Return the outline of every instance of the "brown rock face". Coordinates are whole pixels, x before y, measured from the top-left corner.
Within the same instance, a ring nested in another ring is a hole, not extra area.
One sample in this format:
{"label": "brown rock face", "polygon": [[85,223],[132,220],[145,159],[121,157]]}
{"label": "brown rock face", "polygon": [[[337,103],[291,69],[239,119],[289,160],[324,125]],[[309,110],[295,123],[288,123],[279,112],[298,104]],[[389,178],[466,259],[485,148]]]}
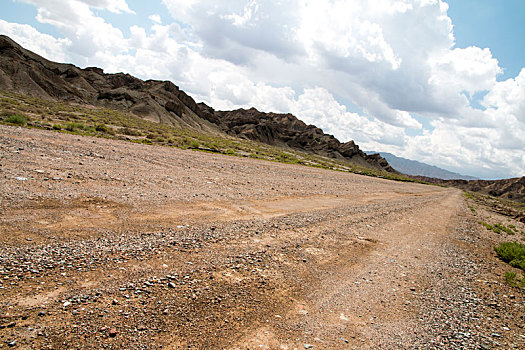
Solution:
{"label": "brown rock face", "polygon": [[208,106],[208,111],[217,116],[219,120],[218,124],[223,131],[235,136],[278,146],[295,149],[333,158],[350,160],[354,163],[364,166],[395,172],[390,166],[386,160],[378,155],[365,155],[353,141],[342,143],[332,135],[326,134],[318,127],[306,124],[291,114],[263,113],[254,108],[231,111],[213,111]]}
{"label": "brown rock face", "polygon": [[234,111],[217,111],[202,103],[197,104],[190,96],[169,81],[142,80],[125,73],[105,74],[101,68],[93,67],[82,69],[70,64],[62,64],[49,61],[23,48],[6,36],[0,35],[0,90],[7,90],[48,99],[56,99],[129,111],[142,118],[183,128],[188,128],[217,133],[222,132],[239,137],[269,144],[313,153],[338,159],[345,159],[359,165],[395,172],[384,159],[377,155],[369,156],[363,153],[353,141],[341,143],[334,136],[326,134],[320,129],[312,125],[308,125],[290,114],[263,113],[253,108],[247,110],[241,109]]}

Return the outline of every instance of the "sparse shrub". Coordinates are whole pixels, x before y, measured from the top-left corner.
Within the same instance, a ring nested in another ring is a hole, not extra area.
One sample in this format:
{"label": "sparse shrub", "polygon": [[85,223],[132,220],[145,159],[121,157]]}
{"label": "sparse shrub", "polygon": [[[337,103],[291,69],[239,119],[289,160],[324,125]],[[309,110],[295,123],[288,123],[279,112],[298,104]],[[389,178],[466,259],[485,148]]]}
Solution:
{"label": "sparse shrub", "polygon": [[54,130],[62,130],[62,126],[58,124],[55,124],[52,126]]}
{"label": "sparse shrub", "polygon": [[141,136],[144,134],[138,130],[127,127],[125,127],[120,130],[120,131],[122,134],[130,136]]}
{"label": "sparse shrub", "polygon": [[518,287],[522,289],[525,289],[525,279],[523,275],[519,276],[516,272],[510,271],[506,271],[504,276],[505,280],[510,286],[514,287]]}
{"label": "sparse shrub", "polygon": [[463,191],[463,194],[465,198],[474,200],[476,198],[470,193],[465,191],[464,193]]}
{"label": "sparse shrub", "polygon": [[23,126],[27,124],[27,119],[25,116],[16,114],[17,115],[11,115],[4,118],[4,122],[15,125],[18,125]]}
{"label": "sparse shrub", "polygon": [[109,128],[104,124],[97,124],[95,128],[96,131],[99,132],[108,133],[110,128]]}
{"label": "sparse shrub", "polygon": [[80,123],[72,122],[68,123],[66,123],[64,129],[65,127],[65,130],[72,132],[76,131],[80,129],[83,129],[84,125]]}
{"label": "sparse shrub", "polygon": [[516,272],[505,271],[505,279],[508,284],[515,287],[516,286],[518,285],[517,275]]}
{"label": "sparse shrub", "polygon": [[287,163],[298,163],[298,160],[294,155],[282,152],[276,158],[277,161]]}
{"label": "sparse shrub", "polygon": [[499,223],[495,225],[496,230],[497,229],[501,231],[499,232],[504,232],[510,235],[514,235],[515,233],[512,229],[505,227],[503,224]]}
{"label": "sparse shrub", "polygon": [[498,234],[500,234],[503,232],[504,232],[510,235],[514,235],[516,233],[515,230],[511,229],[510,226],[508,227],[500,223],[493,225],[483,222],[480,221],[479,223],[489,230],[491,230],[494,232]]}
{"label": "sparse shrub", "polygon": [[504,242],[494,248],[496,252],[500,259],[514,267],[519,268],[525,271],[525,245],[517,242]]}
{"label": "sparse shrub", "polygon": [[192,140],[190,144],[190,148],[198,149],[200,147],[200,143],[196,140]]}
{"label": "sparse shrub", "polygon": [[83,132],[81,131],[88,132],[94,132],[95,130],[96,129],[92,126],[89,126],[82,123],[76,122],[65,123],[64,129],[71,132]]}

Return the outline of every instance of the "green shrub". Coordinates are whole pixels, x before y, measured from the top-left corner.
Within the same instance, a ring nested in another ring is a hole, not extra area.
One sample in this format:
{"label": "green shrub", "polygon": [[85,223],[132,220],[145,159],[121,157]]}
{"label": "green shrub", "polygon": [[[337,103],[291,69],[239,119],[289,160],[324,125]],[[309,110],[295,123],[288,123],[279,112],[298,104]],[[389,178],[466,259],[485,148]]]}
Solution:
{"label": "green shrub", "polygon": [[62,126],[58,124],[54,124],[53,127],[54,130],[62,130]]}
{"label": "green shrub", "polygon": [[99,132],[108,133],[110,129],[111,128],[109,128],[104,124],[97,124],[95,128],[96,131]]}
{"label": "green shrub", "polygon": [[518,281],[516,272],[505,271],[505,279],[508,284],[515,287],[516,286],[518,285]]}
{"label": "green shrub", "polygon": [[214,151],[218,151],[220,150],[220,146],[215,142],[210,142],[212,143],[207,144],[207,148],[208,148]]}
{"label": "green shrub", "polygon": [[483,225],[486,229],[491,230],[496,233],[500,234],[503,232],[504,232],[510,235],[514,235],[516,233],[515,230],[511,229],[510,226],[508,227],[500,223],[493,225],[483,222],[480,221],[479,224]]}
{"label": "green shrub", "polygon": [[495,225],[495,228],[506,233],[510,235],[514,235],[515,233],[512,229],[505,227],[503,224],[499,223]]}
{"label": "green shrub", "polygon": [[120,131],[122,134],[130,136],[142,136],[143,134],[139,130],[130,128],[129,127],[125,127],[120,130]]}
{"label": "green shrub", "polygon": [[21,115],[11,115],[4,118],[4,122],[15,125],[19,125],[23,126],[27,124],[27,118]]}
{"label": "green shrub", "polygon": [[82,123],[72,122],[68,123],[66,123],[64,129],[65,127],[65,130],[73,132],[73,131],[82,130],[83,130],[84,126]]}
{"label": "green shrub", "polygon": [[464,193],[463,191],[463,194],[465,198],[474,200],[476,198],[470,193],[465,191]]}
{"label": "green shrub", "polygon": [[196,140],[192,140],[190,144],[190,148],[192,148],[196,149],[200,147],[200,143]]}
{"label": "green shrub", "polygon": [[496,252],[500,259],[514,267],[519,268],[525,271],[525,245],[520,243],[514,242],[504,242],[494,248]]}
{"label": "green shrub", "polygon": [[276,159],[277,161],[287,163],[298,163],[298,160],[294,155],[282,152],[276,157]]}

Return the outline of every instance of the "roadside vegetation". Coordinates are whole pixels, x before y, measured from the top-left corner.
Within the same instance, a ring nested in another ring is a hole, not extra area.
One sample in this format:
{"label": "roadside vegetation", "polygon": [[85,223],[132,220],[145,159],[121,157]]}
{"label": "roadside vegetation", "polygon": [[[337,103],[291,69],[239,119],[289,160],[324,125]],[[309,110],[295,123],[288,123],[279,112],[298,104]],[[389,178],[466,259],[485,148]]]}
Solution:
{"label": "roadside vegetation", "polygon": [[520,269],[525,271],[525,245],[521,243],[515,242],[504,242],[495,247],[495,250],[500,259],[508,263],[512,266]]}
{"label": "roadside vegetation", "polygon": [[525,215],[525,203],[518,202],[497,197],[469,191],[464,191],[463,193],[464,197],[472,203],[479,204],[492,209],[492,210],[503,213],[505,211],[509,213],[511,212],[516,213],[520,213]]}
{"label": "roadside vegetation", "polygon": [[[488,230],[490,230],[498,234],[505,233],[509,235],[513,235],[517,233],[520,233],[520,230],[517,229],[515,225],[511,225],[505,226],[504,224],[500,223],[499,223],[492,225],[482,221],[478,222]],[[521,231],[522,234],[524,232],[522,231]]]}
{"label": "roadside vegetation", "polygon": [[495,247],[495,250],[499,258],[513,267],[522,270],[522,273],[518,275],[515,271],[505,271],[505,279],[508,284],[514,287],[518,287],[525,290],[525,278],[523,274],[525,271],[525,245],[517,242],[504,242]]}
{"label": "roadside vegetation", "polygon": [[504,278],[508,285],[525,290],[525,244],[519,242],[520,238],[525,241],[525,232],[517,226],[524,227],[520,222],[525,223],[525,204],[473,192],[464,191],[464,196],[468,206],[474,215],[481,218],[481,214],[478,214],[475,206],[486,209],[493,212],[507,217],[509,221],[505,224],[501,222],[495,223],[485,222],[492,220],[485,218],[477,222],[488,230],[505,237],[514,236],[517,241],[511,242],[503,242],[494,247],[494,250],[500,259],[511,266],[520,270],[509,271],[505,271]]}
{"label": "roadside vegetation", "polygon": [[227,136],[218,132],[200,132],[145,120],[127,112],[111,109],[80,105],[57,101],[51,101],[0,91],[0,123],[32,128],[37,128],[80,135],[117,139],[138,143],[171,147],[243,157],[247,157],[291,164],[295,164],[360,174],[405,182],[420,182],[405,176],[356,165],[349,162],[333,159],[295,150],[276,147],[261,143]]}

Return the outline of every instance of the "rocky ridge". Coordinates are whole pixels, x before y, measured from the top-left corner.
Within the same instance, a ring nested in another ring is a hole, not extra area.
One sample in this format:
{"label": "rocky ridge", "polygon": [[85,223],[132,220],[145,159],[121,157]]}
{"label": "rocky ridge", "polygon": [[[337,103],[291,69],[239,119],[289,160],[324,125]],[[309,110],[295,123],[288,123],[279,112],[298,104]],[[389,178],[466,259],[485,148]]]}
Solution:
{"label": "rocky ridge", "polygon": [[465,180],[445,180],[420,176],[410,176],[413,178],[423,181],[451,187],[454,187],[469,191],[476,192],[513,201],[525,203],[525,177],[497,180],[473,180],[469,181]]}
{"label": "rocky ridge", "polygon": [[223,133],[269,144],[313,153],[391,172],[396,172],[385,159],[378,155],[365,155],[353,141],[342,143],[333,136],[312,125],[307,125],[291,114],[262,113],[254,109],[230,111],[217,111],[202,103],[197,104],[194,99],[170,81],[142,80],[125,73],[107,74],[100,68],[90,67],[83,69],[70,64],[52,62],[22,47],[6,36],[0,35],[0,90],[6,90],[46,99],[54,99],[77,103],[111,108],[128,111],[139,117],[152,121],[209,133]]}

